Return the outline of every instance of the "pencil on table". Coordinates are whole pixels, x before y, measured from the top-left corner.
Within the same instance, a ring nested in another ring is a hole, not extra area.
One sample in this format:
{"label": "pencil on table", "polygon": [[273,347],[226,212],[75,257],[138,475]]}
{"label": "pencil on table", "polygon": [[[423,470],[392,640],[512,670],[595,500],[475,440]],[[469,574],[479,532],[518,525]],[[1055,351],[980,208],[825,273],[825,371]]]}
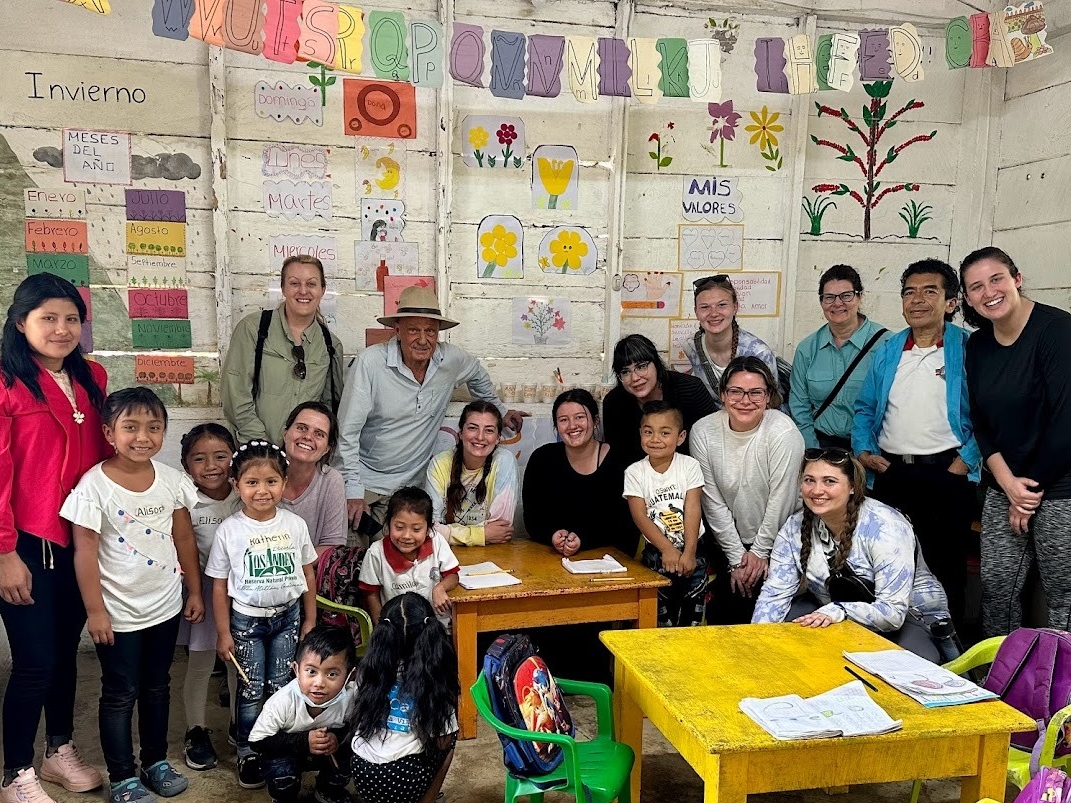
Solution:
{"label": "pencil on table", "polygon": [[229,660],[233,663],[238,673],[247,685],[251,685],[251,682],[248,676],[239,663],[232,652],[228,654]]}
{"label": "pencil on table", "polygon": [[466,577],[484,576],[498,574],[514,574],[514,569],[500,569],[498,570],[492,570],[476,572],[469,572],[465,573]]}
{"label": "pencil on table", "polygon": [[628,576],[615,576],[613,577],[595,578],[591,578],[588,582],[604,582],[622,580],[631,580],[635,578]]}

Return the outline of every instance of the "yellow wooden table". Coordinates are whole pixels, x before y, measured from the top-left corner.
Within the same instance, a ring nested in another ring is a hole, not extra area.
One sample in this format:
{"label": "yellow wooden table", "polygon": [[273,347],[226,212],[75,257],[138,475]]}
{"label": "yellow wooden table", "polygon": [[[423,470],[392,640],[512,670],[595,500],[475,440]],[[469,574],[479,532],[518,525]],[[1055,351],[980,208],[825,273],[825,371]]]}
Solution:
{"label": "yellow wooden table", "polygon": [[657,624],[657,588],[668,584],[668,580],[613,548],[578,552],[572,559],[592,559],[609,553],[628,568],[623,574],[573,575],[562,567],[560,554],[544,544],[523,540],[503,545],[454,549],[462,566],[491,560],[503,569],[511,569],[522,584],[490,589],[466,590],[460,587],[448,593],[453,605],[453,637],[458,656],[462,694],[458,714],[460,739],[468,739],[476,736],[477,713],[469,691],[478,676],[477,633],[489,631],[503,632],[512,629],[607,621],[632,621],[640,628],[654,628]]}
{"label": "yellow wooden table", "polygon": [[801,741],[777,741],[738,709],[743,697],[768,697],[794,693],[807,698],[853,680],[844,668],[843,651],[872,651],[894,648],[890,642],[855,623],[845,622],[823,629],[805,629],[794,623],[603,632],[600,637],[615,657],[614,707],[617,738],[633,747],[637,761],[632,777],[632,800],[639,801],[643,716],[647,716],[705,782],[705,803],[744,803],[748,794],[930,778],[962,777],[961,802],[972,803],[986,796],[1003,801],[1010,733],[1034,728],[1033,721],[999,701],[933,709],[926,708],[875,677],[857,669],[879,689],[869,695],[893,718],[903,720],[903,730],[885,735]]}

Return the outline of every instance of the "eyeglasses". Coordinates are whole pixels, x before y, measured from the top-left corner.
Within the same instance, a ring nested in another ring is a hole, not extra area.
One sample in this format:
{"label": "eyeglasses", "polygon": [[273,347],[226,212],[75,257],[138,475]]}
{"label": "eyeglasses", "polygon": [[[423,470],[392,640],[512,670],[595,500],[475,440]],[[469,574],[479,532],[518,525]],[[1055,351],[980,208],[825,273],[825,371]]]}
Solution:
{"label": "eyeglasses", "polygon": [[825,306],[832,306],[838,300],[845,304],[849,303],[860,294],[859,291],[852,290],[836,294],[829,293],[819,294],[821,304]]}
{"label": "eyeglasses", "polygon": [[703,277],[693,282],[694,293],[697,294],[705,289],[709,286],[717,284],[727,284],[731,286],[730,277],[726,274],[718,274],[713,276]]}
{"label": "eyeglasses", "polygon": [[820,461],[826,462],[832,465],[841,465],[849,462],[851,458],[850,452],[840,447],[827,447],[823,448],[809,448],[804,451],[804,459],[809,462]]}
{"label": "eyeglasses", "polygon": [[299,345],[292,346],[292,357],[295,361],[292,371],[294,377],[299,380],[305,380],[307,375],[307,369],[305,361],[305,351],[303,346]]}
{"label": "eyeglasses", "polygon": [[727,398],[733,402],[741,402],[745,396],[751,401],[757,403],[762,401],[769,394],[766,389],[755,388],[747,390],[737,387],[729,387],[724,392]]}
{"label": "eyeglasses", "polygon": [[651,363],[650,361],[644,361],[635,363],[622,369],[617,372],[617,376],[622,380],[628,379],[631,375],[638,375],[643,373],[650,367]]}

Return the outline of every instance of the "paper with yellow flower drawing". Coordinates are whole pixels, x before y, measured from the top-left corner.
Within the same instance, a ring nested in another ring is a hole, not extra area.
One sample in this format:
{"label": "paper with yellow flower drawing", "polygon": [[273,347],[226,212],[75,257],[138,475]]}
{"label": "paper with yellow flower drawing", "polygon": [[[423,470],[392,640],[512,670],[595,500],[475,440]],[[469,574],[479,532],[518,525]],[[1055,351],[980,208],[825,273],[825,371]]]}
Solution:
{"label": "paper with yellow flower drawing", "polygon": [[477,277],[484,278],[523,279],[523,231],[520,221],[512,215],[490,215],[483,218],[479,226],[477,236]]}
{"label": "paper with yellow flower drawing", "polygon": [[461,151],[463,163],[471,167],[518,169],[523,166],[525,159],[524,123],[520,118],[490,115],[469,115],[464,118],[461,125]]}
{"label": "paper with yellow flower drawing", "polygon": [[575,211],[578,207],[579,162],[575,148],[567,145],[540,145],[534,151],[532,161],[532,199],[533,207],[539,209],[554,209]]}
{"label": "paper with yellow flower drawing", "polygon": [[543,273],[554,273],[564,275],[586,275],[595,271],[598,259],[598,252],[592,237],[585,229],[573,226],[563,226],[551,229],[543,238],[540,244],[538,254],[538,263]]}

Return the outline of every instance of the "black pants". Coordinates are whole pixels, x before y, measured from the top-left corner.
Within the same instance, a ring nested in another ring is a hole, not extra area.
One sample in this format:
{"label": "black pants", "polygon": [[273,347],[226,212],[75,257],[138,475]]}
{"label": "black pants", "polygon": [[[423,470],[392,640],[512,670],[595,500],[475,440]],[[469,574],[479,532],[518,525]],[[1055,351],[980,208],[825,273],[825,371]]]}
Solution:
{"label": "black pants", "polygon": [[46,736],[72,736],[76,685],[77,650],[86,615],[73,568],[73,544],[63,548],[20,530],[15,550],[31,572],[33,605],[13,605],[0,600],[0,611],[10,644],[12,668],[3,704],[4,771],[11,771],[31,766],[34,758],[33,746],[43,709]]}
{"label": "black pants", "polygon": [[316,788],[338,796],[349,783],[350,748],[348,744],[341,743],[333,757],[322,755],[295,755],[277,756],[263,759],[264,774],[269,794],[275,803],[297,803],[301,790],[301,775],[307,771],[317,771]]}
{"label": "black pants", "polygon": [[974,484],[965,476],[952,473],[940,465],[892,463],[885,472],[876,475],[873,496],[896,508],[910,520],[921,547],[926,563],[946,591],[951,615],[957,630],[962,632],[966,598],[966,557],[977,501]]}
{"label": "black pants", "polygon": [[731,587],[729,565],[723,551],[718,547],[715,539],[710,538],[711,545],[708,552],[708,562],[714,569],[714,576],[708,586],[709,591],[706,609],[706,625],[717,625],[750,624],[754,612],[755,604],[763,584],[761,580],[752,589],[752,596],[746,597],[734,592]]}

